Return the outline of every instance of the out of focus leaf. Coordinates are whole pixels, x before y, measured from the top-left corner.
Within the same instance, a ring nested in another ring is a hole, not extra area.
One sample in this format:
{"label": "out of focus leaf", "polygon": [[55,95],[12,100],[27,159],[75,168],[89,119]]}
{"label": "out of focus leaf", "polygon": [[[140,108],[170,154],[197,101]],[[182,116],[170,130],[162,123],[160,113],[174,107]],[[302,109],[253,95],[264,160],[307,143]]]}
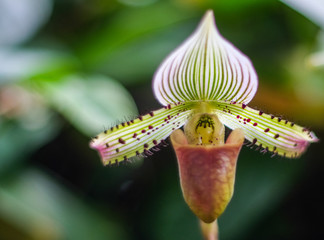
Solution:
{"label": "out of focus leaf", "polygon": [[51,124],[47,125],[43,125],[33,129],[26,128],[22,125],[16,122],[11,122],[2,120],[0,123],[0,174],[5,174],[9,167],[14,166],[17,162],[25,159],[31,153],[47,143],[54,137],[57,132],[59,128],[59,124],[54,117],[50,118]]}
{"label": "out of focus leaf", "polygon": [[134,117],[137,113],[136,106],[130,94],[117,82],[107,77],[98,75],[85,77],[78,75],[70,75],[59,81],[52,82],[50,81],[43,81],[39,82],[40,89],[39,90],[46,100],[58,111],[63,115],[77,128],[83,133],[89,136],[92,136],[120,121],[124,121],[130,117]]}
{"label": "out of focus leaf", "polygon": [[[28,170],[20,175],[16,175],[0,183],[0,218],[20,230],[27,233],[33,239],[40,240],[49,239],[53,240],[60,239],[73,240],[77,239],[82,240],[87,240],[90,238],[94,240],[112,239],[117,240],[123,240],[128,238],[114,219],[109,219],[102,216],[96,211],[90,208],[85,204],[52,180],[51,178],[36,170]],[[0,237],[1,231],[5,231],[0,229]]]}
{"label": "out of focus leaf", "polygon": [[96,70],[114,77],[118,77],[123,83],[131,84],[145,81],[152,78],[153,74],[159,65],[166,56],[169,53],[179,45],[192,31],[195,27],[196,23],[191,21],[184,24],[178,24],[167,29],[160,30],[153,33],[148,36],[137,39],[124,45],[124,46],[117,51],[111,53],[109,58],[99,64],[96,68]]}
{"label": "out of focus leaf", "polygon": [[302,0],[281,0],[281,1],[306,17],[315,23],[323,29],[324,29],[324,17],[323,13],[324,9],[324,5],[323,1],[319,0],[310,0],[306,1]]}
{"label": "out of focus leaf", "polygon": [[53,0],[19,0],[19,2],[10,0],[0,0],[0,46],[12,45],[19,44],[27,40],[48,20],[52,10]]}
{"label": "out of focus leaf", "polygon": [[0,88],[0,168],[0,174],[6,173],[8,167],[16,165],[17,161],[25,159],[27,155],[31,153],[38,148],[42,146],[55,136],[60,126],[54,113],[48,110],[46,106],[43,105],[38,97],[20,87],[7,85]]}
{"label": "out of focus leaf", "polygon": [[[245,1],[237,0],[219,0],[215,1],[211,0],[205,0],[208,5],[212,5],[215,9],[217,9],[221,11],[228,11],[232,12],[245,10],[246,12],[249,8],[253,7],[255,8],[256,6],[263,5],[268,5],[274,2],[275,1],[269,0],[260,1],[256,0],[243,0]],[[195,1],[200,1],[198,0],[197,0]]]}
{"label": "out of focus leaf", "polygon": [[165,185],[165,189],[160,189],[161,193],[156,202],[155,200],[155,209],[151,210],[151,214],[155,213],[154,214],[155,221],[151,223],[154,227],[151,229],[157,229],[151,234],[155,234],[154,239],[161,240],[175,240],[180,239],[193,240],[200,239],[200,232],[198,224],[199,224],[198,220],[194,214],[190,211],[183,198],[181,192],[180,186],[173,184],[169,182],[169,185]]}
{"label": "out of focus leaf", "polygon": [[134,7],[141,6],[141,7],[146,6],[152,4],[157,1],[159,0],[118,0],[118,2],[119,2],[126,5]]}
{"label": "out of focus leaf", "polygon": [[304,163],[302,158],[293,161],[281,158],[272,158],[262,155],[258,152],[253,152],[249,149],[243,148],[239,158],[237,169],[237,174],[235,186],[234,196],[223,215],[219,218],[220,232],[220,238],[226,240],[230,240],[243,239],[246,234],[253,230],[253,227],[278,205],[281,200],[285,197],[301,169]]}
{"label": "out of focus leaf", "polygon": [[[91,67],[93,67],[107,60],[113,52],[123,48],[126,44],[146,36],[153,32],[192,17],[194,14],[184,10],[175,8],[172,4],[163,1],[144,8],[127,8],[123,9],[105,24],[91,34],[79,43],[79,53],[80,57],[85,64]],[[140,54],[137,54],[138,58],[142,58]]]}
{"label": "out of focus leaf", "polygon": [[66,53],[43,49],[0,49],[0,84],[11,81],[18,81],[26,79],[35,78],[33,77],[45,78],[47,79],[56,75],[60,75],[65,74],[70,71],[76,68],[78,64],[76,59]]}

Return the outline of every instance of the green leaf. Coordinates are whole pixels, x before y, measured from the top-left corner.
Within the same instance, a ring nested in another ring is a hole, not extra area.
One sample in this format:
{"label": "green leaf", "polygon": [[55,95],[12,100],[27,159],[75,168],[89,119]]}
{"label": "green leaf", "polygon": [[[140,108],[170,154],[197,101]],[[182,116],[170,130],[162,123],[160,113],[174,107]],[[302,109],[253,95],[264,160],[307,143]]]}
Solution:
{"label": "green leaf", "polygon": [[71,71],[77,67],[78,63],[76,59],[69,54],[57,51],[45,49],[37,48],[39,49],[22,49],[0,50],[0,84],[10,81],[16,81],[29,79],[38,77],[39,78],[45,79],[51,78],[55,75],[61,75]]}
{"label": "green leaf", "polygon": [[[52,178],[34,169],[29,169],[19,175],[15,175],[10,178],[1,181],[0,190],[0,216],[3,221],[25,233],[33,239],[61,239],[72,240],[76,239],[83,240],[87,240],[90,238],[94,240],[102,240],[107,239],[122,240],[128,238],[115,219],[103,217],[100,213],[90,208],[77,198],[78,197],[70,193],[59,184],[55,183]],[[0,235],[2,236],[3,229],[0,229]],[[110,211],[110,217],[114,214]],[[105,213],[109,209],[104,209]]]}
{"label": "green leaf", "polygon": [[250,239],[248,235],[250,233],[254,234],[261,221],[267,218],[271,212],[275,210],[292,188],[294,182],[304,166],[307,159],[299,159],[293,162],[289,161],[279,161],[268,156],[264,156],[259,153],[243,147],[239,157],[237,169],[237,173],[234,194],[232,199],[224,213],[219,219],[220,239],[229,239],[233,240]]}
{"label": "green leaf", "polygon": [[[150,5],[144,8],[126,8],[120,11],[112,17],[105,23],[100,26],[100,30],[96,30],[81,40],[78,38],[78,55],[85,65],[92,67],[97,65],[105,61],[112,56],[111,54],[124,48],[125,45],[139,39],[143,39],[151,33],[153,33],[163,28],[179,22],[193,16],[194,14],[174,7],[173,5],[167,2],[158,2],[160,3]],[[137,56],[141,56],[141,52],[137,52]]]}
{"label": "green leaf", "polygon": [[130,94],[117,82],[107,77],[99,75],[92,76],[70,75],[58,81],[53,82],[47,81],[37,82],[39,89],[39,91],[49,103],[54,108],[59,112],[79,130],[83,133],[89,136],[93,136],[104,129],[116,124],[116,123],[137,115],[137,112],[135,104]]}
{"label": "green leaf", "polygon": [[40,147],[44,145],[53,138],[60,128],[60,124],[56,115],[45,106],[39,97],[24,89],[18,86],[12,85],[7,85],[0,88],[0,99],[1,97],[0,107],[0,174],[6,173],[10,167],[15,166],[20,160],[24,160],[27,156]]}
{"label": "green leaf", "polygon": [[185,21],[166,28],[159,29],[147,36],[145,35],[139,38],[124,44],[113,52],[102,61],[96,65],[95,70],[117,78],[124,84],[136,84],[139,82],[146,82],[151,79],[156,69],[165,56],[180,44],[191,32],[194,27],[193,21]]}

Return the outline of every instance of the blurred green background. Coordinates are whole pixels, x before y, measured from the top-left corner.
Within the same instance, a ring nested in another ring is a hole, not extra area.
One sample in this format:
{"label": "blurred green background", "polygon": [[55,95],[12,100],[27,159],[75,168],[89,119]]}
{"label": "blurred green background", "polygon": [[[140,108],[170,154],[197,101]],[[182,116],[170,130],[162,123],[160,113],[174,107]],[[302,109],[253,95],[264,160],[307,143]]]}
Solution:
{"label": "blurred green background", "polygon": [[[55,240],[59,239],[160,240],[188,240],[201,239],[197,219],[189,210],[182,197],[178,176],[176,159],[170,146],[150,157],[132,164],[115,167],[103,167],[96,152],[88,147],[90,137],[119,122],[160,107],[151,90],[151,79],[160,62],[192,32],[207,9],[213,9],[220,33],[251,58],[259,76],[259,91],[250,105],[283,117],[313,129],[320,139],[324,138],[324,4],[321,0],[278,1],[240,0],[11,0],[0,0],[0,239]],[[219,221],[221,240],[282,239],[324,239],[323,227],[324,203],[324,148],[321,142],[311,145],[300,159],[271,158],[244,147],[239,158],[234,198]]]}

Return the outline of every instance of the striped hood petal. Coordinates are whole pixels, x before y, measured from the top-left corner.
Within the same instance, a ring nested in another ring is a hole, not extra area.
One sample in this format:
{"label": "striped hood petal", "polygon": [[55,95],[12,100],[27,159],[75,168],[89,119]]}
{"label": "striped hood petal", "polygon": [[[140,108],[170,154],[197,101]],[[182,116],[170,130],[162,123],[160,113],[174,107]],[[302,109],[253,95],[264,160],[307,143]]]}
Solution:
{"label": "striped hood petal", "polygon": [[170,103],[181,101],[204,100],[231,100],[247,104],[254,96],[256,92],[258,84],[258,79],[252,64],[248,58],[225,39],[221,36],[216,27],[214,19],[213,13],[211,10],[206,13],[196,31],[181,45],[165,59],[156,72],[153,81],[153,87],[155,95],[161,104],[166,105]]}

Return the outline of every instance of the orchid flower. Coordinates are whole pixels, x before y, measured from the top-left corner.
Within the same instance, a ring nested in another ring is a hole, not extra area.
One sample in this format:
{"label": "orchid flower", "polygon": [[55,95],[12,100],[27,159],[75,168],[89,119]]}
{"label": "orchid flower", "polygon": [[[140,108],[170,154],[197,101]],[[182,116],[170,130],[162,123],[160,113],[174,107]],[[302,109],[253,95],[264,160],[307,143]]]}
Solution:
{"label": "orchid flower", "polygon": [[[293,158],[300,156],[306,149],[309,144],[318,140],[314,133],[292,122],[251,108],[247,106],[257,91],[258,79],[252,64],[248,58],[220,35],[216,27],[212,11],[207,11],[196,31],[181,45],[165,59],[156,72],[153,81],[153,87],[156,98],[164,107],[132,120],[117,125],[101,133],[92,139],[90,146],[99,151],[102,160],[105,165],[109,165],[132,159],[137,156],[149,156],[166,144],[165,140],[169,135],[178,160],[181,187],[185,201],[199,219],[202,232],[205,239],[217,239],[218,232],[217,219],[223,213],[233,194],[237,159],[245,137],[250,142],[249,147],[257,146],[263,153],[270,152],[274,155],[278,155]],[[224,143],[224,124],[233,130]],[[184,133],[178,129],[184,126]]]}
{"label": "orchid flower", "polygon": [[[223,37],[219,33],[216,27],[212,11],[207,11],[196,31],[183,43],[165,59],[156,72],[153,81],[153,87],[156,98],[164,107],[158,110],[150,112],[135,119],[117,125],[101,133],[92,139],[90,146],[99,151],[103,164],[108,165],[132,159],[137,156],[149,156],[166,144],[165,139],[174,131],[189,123],[198,114],[204,114],[205,120],[198,119],[198,124],[209,124],[214,121],[207,116],[212,116],[231,129],[243,129],[245,138],[250,142],[250,146],[256,146],[263,152],[272,152],[272,154],[292,158],[300,156],[306,149],[309,144],[318,140],[314,133],[305,128],[287,120],[251,108],[247,106],[256,93],[258,85],[258,78],[250,60]],[[208,139],[210,143],[215,144],[217,139]],[[203,145],[204,141],[197,144]]]}

